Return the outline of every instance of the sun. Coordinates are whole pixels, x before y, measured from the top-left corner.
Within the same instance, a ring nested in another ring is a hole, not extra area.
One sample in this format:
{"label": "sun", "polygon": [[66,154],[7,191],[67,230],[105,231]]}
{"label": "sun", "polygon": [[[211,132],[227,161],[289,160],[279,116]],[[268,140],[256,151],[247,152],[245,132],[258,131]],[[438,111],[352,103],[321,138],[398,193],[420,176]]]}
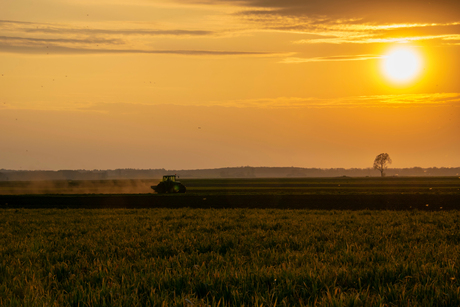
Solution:
{"label": "sun", "polygon": [[398,83],[404,83],[409,82],[415,79],[420,73],[422,66],[422,62],[420,56],[416,51],[409,47],[399,47],[393,49],[383,57],[382,67],[384,75],[392,81]]}

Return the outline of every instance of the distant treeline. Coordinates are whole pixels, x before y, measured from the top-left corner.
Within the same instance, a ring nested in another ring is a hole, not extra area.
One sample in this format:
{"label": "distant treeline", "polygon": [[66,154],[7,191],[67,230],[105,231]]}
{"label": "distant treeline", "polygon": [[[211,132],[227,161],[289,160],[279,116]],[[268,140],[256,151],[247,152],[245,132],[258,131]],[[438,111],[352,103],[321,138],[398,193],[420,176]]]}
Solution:
{"label": "distant treeline", "polygon": [[[327,169],[315,168],[283,167],[235,167],[212,169],[182,170],[148,169],[126,169],[104,170],[75,170],[41,171],[9,170],[0,169],[0,181],[22,181],[45,180],[97,180],[120,179],[158,179],[167,174],[176,174],[181,178],[256,178],[309,177],[339,177],[343,176],[356,177],[379,177],[381,172],[368,168],[353,168],[349,169],[339,168],[331,168]],[[386,171],[386,176],[459,176],[460,172],[460,167],[454,168],[428,168],[414,167],[412,168],[393,168]]]}

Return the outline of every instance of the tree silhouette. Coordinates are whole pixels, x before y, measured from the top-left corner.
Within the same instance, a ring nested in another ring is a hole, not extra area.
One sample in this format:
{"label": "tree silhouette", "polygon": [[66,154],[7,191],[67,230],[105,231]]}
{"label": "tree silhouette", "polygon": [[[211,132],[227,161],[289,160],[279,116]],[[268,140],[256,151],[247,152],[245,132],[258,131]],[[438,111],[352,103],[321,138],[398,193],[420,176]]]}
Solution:
{"label": "tree silhouette", "polygon": [[375,159],[373,164],[373,168],[380,171],[381,172],[381,176],[384,177],[385,175],[384,171],[388,168],[388,165],[392,163],[392,161],[390,157],[387,153],[380,153]]}

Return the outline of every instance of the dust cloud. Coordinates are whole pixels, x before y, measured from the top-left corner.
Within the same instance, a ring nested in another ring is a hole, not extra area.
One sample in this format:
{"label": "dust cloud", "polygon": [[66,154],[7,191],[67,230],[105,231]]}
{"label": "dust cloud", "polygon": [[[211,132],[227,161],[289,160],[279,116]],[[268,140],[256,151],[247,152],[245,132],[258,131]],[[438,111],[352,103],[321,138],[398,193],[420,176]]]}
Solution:
{"label": "dust cloud", "polygon": [[158,184],[159,180],[155,179],[151,180],[69,180],[47,181],[16,181],[0,182],[0,195],[13,195],[36,194],[136,194],[155,193],[150,187]]}

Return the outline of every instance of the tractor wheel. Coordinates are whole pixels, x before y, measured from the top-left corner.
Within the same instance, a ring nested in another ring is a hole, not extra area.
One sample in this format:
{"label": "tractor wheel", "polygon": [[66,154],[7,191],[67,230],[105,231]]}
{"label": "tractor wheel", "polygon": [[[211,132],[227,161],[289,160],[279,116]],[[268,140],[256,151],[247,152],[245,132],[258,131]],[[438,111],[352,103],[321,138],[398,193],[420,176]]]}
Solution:
{"label": "tractor wheel", "polygon": [[155,191],[159,194],[167,193],[168,192],[164,183],[165,182],[161,182],[156,186]]}
{"label": "tractor wheel", "polygon": [[170,187],[169,192],[170,193],[174,193],[174,194],[179,192],[179,184],[174,184]]}

